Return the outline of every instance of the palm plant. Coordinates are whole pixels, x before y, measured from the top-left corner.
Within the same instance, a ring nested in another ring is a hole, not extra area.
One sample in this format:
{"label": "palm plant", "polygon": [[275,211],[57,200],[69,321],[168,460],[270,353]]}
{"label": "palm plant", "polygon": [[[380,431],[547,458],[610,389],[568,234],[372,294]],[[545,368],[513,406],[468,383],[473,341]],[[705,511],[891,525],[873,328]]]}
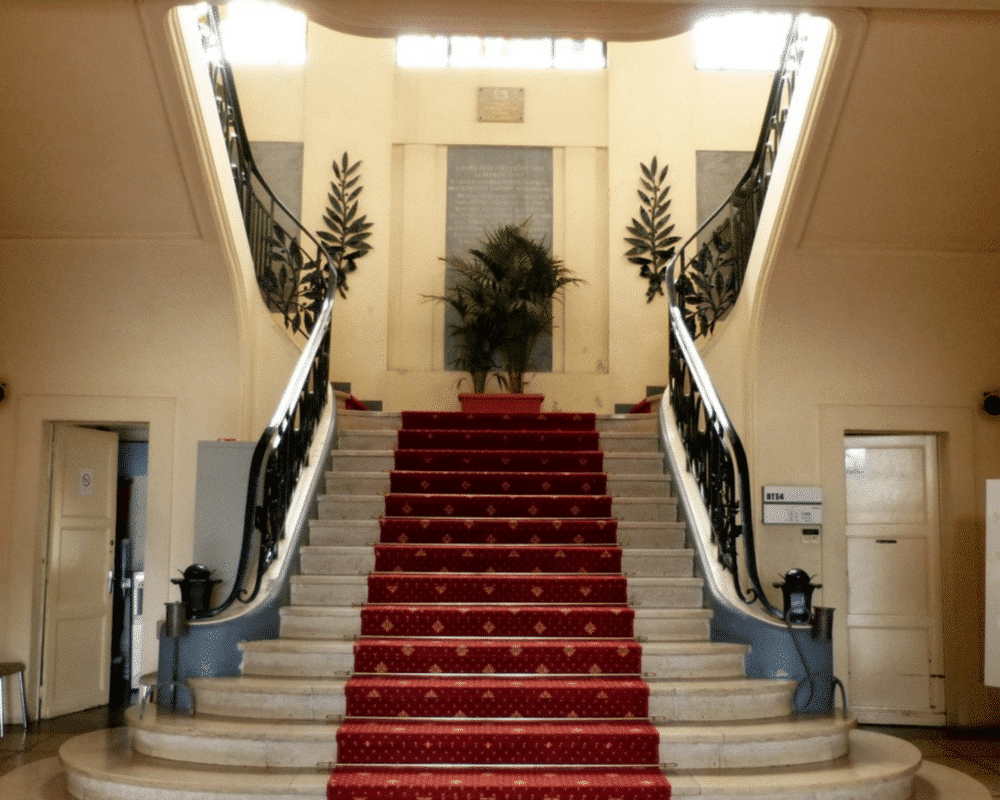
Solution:
{"label": "palm plant", "polygon": [[457,281],[438,299],[447,303],[458,312],[459,321],[451,326],[451,332],[458,340],[460,352],[459,365],[473,376],[474,388],[481,374],[483,386],[499,355],[505,375],[497,377],[502,386],[515,393],[523,393],[525,373],[532,367],[531,358],[539,338],[550,330],[553,320],[553,303],[556,293],[566,285],[580,282],[549,249],[543,242],[531,238],[526,231],[527,221],[518,225],[502,225],[486,235],[478,247],[470,249],[468,258],[451,256],[443,260],[457,273]]}

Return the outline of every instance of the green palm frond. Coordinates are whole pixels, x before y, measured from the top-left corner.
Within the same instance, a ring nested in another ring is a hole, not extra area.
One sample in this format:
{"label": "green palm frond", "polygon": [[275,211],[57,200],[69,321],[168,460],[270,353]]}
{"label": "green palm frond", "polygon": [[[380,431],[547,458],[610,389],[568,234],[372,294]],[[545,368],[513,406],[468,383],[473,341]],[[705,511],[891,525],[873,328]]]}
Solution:
{"label": "green palm frond", "polygon": [[450,333],[459,343],[459,366],[472,374],[475,386],[480,374],[485,378],[493,369],[497,354],[501,357],[506,375],[500,382],[514,392],[523,392],[523,375],[531,368],[530,359],[538,338],[550,330],[553,320],[553,303],[559,290],[570,284],[581,283],[549,249],[544,243],[528,236],[525,222],[518,225],[502,225],[489,232],[477,247],[469,250],[467,258],[452,256],[442,259],[455,272],[456,282],[444,295],[431,298],[447,303],[458,313],[459,322],[451,325]]}

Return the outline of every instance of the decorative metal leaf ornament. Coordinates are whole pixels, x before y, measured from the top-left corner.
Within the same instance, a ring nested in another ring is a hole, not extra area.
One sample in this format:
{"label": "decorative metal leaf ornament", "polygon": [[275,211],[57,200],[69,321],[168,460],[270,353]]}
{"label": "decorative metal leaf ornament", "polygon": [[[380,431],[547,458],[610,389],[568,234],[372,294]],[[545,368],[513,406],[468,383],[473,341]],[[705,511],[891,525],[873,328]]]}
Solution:
{"label": "decorative metal leaf ornament", "polygon": [[629,235],[624,239],[631,247],[625,254],[626,259],[640,267],[640,276],[648,280],[647,302],[651,302],[657,294],[663,295],[666,276],[666,266],[674,256],[676,244],[681,237],[671,235],[675,227],[670,222],[669,206],[671,201],[667,197],[670,187],[664,185],[668,171],[667,164],[660,169],[655,155],[648,166],[640,162],[641,172],[639,198],[641,202],[639,219],[633,218],[627,229]]}
{"label": "decorative metal leaf ornament", "polygon": [[347,298],[347,276],[357,268],[357,261],[372,249],[368,241],[373,223],[368,222],[366,215],[358,215],[360,195],[364,187],[359,184],[361,160],[351,164],[346,150],[339,161],[335,159],[332,164],[334,179],[331,183],[328,198],[329,203],[323,216],[323,220],[329,230],[316,233],[326,245],[337,271],[337,288],[342,297]]}

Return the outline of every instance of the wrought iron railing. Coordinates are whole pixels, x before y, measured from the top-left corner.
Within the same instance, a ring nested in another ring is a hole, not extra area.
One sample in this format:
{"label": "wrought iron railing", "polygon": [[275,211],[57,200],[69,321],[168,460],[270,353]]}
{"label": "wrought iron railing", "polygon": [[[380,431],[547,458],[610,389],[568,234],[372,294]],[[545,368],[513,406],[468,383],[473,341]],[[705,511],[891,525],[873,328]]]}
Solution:
{"label": "wrought iron railing", "polygon": [[[769,602],[760,582],[756,561],[751,490],[748,465],[744,447],[721,402],[693,340],[712,332],[717,321],[733,307],[741,288],[785,120],[805,42],[794,19],[790,28],[781,62],[773,83],[762,128],[750,167],[728,199],[680,249],[666,271],[672,278],[670,294],[669,396],[686,454],[686,468],[695,478],[708,513],[719,563],[731,574],[738,597],[748,603],[759,602],[762,609],[779,619],[783,614]],[[746,587],[741,576],[740,561],[745,565]]]}
{"label": "wrought iron railing", "polygon": [[331,268],[335,263],[328,248],[301,225],[294,215],[269,187],[255,163],[242,117],[232,69],[226,58],[220,31],[218,8],[210,5],[202,30],[202,43],[209,60],[209,70],[260,291],[269,309],[282,315],[286,327],[294,333],[302,332],[308,335],[313,328],[327,293],[327,282],[331,271],[337,274],[336,286],[340,286],[344,277]]}
{"label": "wrought iron railing", "polygon": [[[222,86],[226,95],[219,102],[220,114],[243,212],[258,280],[270,305],[284,303],[286,324],[294,331],[309,331],[309,337],[275,412],[257,444],[251,462],[246,501],[242,544],[233,587],[226,599],[199,616],[216,616],[237,601],[248,603],[258,595],[266,569],[277,556],[300,471],[306,463],[315,432],[329,397],[330,322],[337,283],[336,267],[328,252],[269,190],[254,164],[242,120],[231,70],[220,49],[217,9],[209,10],[209,35],[215,37],[216,51],[211,70],[217,93]],[[316,256],[306,260],[297,241],[304,236],[315,249]],[[297,269],[299,283],[293,291],[285,286]],[[274,276],[279,294],[268,294],[265,287]],[[274,217],[279,209],[286,218],[281,225]],[[286,227],[296,230],[296,237],[288,233]],[[265,199],[261,199],[257,190],[264,189]]]}
{"label": "wrought iron railing", "polygon": [[757,144],[749,167],[729,197],[678,250],[667,268],[667,274],[672,276],[673,292],[671,302],[682,310],[686,325],[696,339],[712,333],[718,321],[728,313],[740,294],[764,199],[771,178],[775,154],[783,132],[789,103],[793,92],[805,42],[796,17],[791,24],[779,69],[776,71]]}
{"label": "wrought iron railing", "polygon": [[[737,595],[747,603],[760,602],[763,609],[778,617],[783,616],[768,600],[761,585],[756,563],[751,494],[748,465],[744,448],[716,392],[679,308],[672,305],[670,309],[669,380],[668,393],[686,456],[686,468],[695,478],[708,513],[719,563],[731,574]],[[741,540],[749,588],[744,589],[740,573],[740,544]]]}

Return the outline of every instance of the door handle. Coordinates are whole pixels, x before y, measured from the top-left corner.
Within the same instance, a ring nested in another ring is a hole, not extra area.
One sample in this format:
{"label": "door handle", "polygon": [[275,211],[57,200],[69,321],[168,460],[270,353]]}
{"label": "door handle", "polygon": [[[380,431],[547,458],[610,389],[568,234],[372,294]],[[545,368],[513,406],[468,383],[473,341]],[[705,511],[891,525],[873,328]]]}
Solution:
{"label": "door handle", "polygon": [[883,544],[894,544],[898,543],[896,539],[875,539],[876,543]]}
{"label": "door handle", "polygon": [[114,574],[113,570],[108,572],[108,595],[113,594],[114,586]]}

